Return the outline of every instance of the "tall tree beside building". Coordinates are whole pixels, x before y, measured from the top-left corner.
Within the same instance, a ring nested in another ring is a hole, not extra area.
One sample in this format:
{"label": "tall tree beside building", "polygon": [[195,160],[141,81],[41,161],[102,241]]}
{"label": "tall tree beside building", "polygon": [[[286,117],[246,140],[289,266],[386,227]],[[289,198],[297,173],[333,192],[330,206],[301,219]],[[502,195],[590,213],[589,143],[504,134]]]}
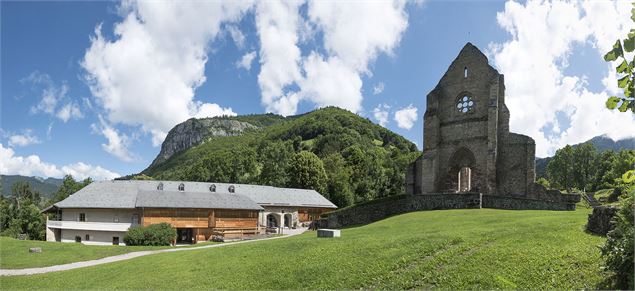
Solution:
{"label": "tall tree beside building", "polygon": [[325,171],[323,162],[316,155],[311,152],[305,151],[301,151],[294,156],[290,169],[290,177],[289,186],[293,188],[308,189],[312,189],[320,193],[327,193],[326,190],[327,176]]}
{"label": "tall tree beside building", "polygon": [[594,176],[596,171],[595,164],[597,159],[597,155],[595,147],[591,143],[586,143],[576,147],[573,151],[573,158],[575,165],[572,170],[575,184],[578,189],[583,190],[593,190],[592,183],[593,176]]}
{"label": "tall tree beside building", "polygon": [[553,186],[557,188],[563,188],[568,191],[572,191],[574,179],[573,172],[573,148],[568,145],[563,148],[556,151],[556,153],[553,158],[549,163],[547,167],[547,175]]}
{"label": "tall tree beside building", "polygon": [[323,161],[325,170],[328,178],[327,188],[327,192],[331,202],[341,208],[354,204],[354,195],[350,187],[351,169],[346,166],[346,162],[339,153],[331,154],[325,157]]}
{"label": "tall tree beside building", "polygon": [[44,217],[40,212],[38,205],[40,198],[39,193],[31,188],[30,184],[26,182],[19,182],[13,185],[11,199],[7,200],[3,199],[0,203],[0,211],[3,215],[0,215],[0,228],[2,236],[16,237],[21,234],[25,234],[31,239],[42,240],[45,236],[45,226],[46,222]]}
{"label": "tall tree beside building", "polygon": [[262,168],[258,177],[258,183],[264,185],[279,187],[283,187],[288,184],[289,180],[287,173],[294,155],[294,148],[292,142],[287,142],[277,141],[269,142],[267,141],[262,143],[260,147],[259,159],[262,163]]}

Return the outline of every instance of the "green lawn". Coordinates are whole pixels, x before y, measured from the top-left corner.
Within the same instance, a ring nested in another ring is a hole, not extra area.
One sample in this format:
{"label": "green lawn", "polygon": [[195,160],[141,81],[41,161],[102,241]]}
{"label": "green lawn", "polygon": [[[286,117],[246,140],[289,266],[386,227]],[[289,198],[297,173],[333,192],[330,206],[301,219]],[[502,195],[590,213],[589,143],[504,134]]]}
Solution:
{"label": "green lawn", "polygon": [[513,211],[482,209],[478,210],[450,210],[417,212],[393,217],[370,225],[342,230],[342,238],[328,239],[317,239],[314,232],[286,239],[264,241],[211,249],[153,255],[122,262],[62,272],[30,276],[0,278],[1,289],[160,289],[164,290],[219,289],[407,289],[415,288],[462,289],[594,289],[603,278],[600,268],[601,262],[597,246],[603,243],[604,238],[583,233],[583,229],[589,209],[582,209],[570,212],[540,211]]}
{"label": "green lawn", "polygon": [[[17,269],[48,266],[97,259],[110,256],[118,255],[135,251],[148,250],[156,250],[170,247],[119,246],[97,246],[85,245],[77,243],[62,243],[38,241],[22,241],[6,237],[0,237],[0,268],[5,269]],[[42,247],[43,253],[29,253],[30,247]],[[204,242],[192,246],[200,246],[214,242]]]}

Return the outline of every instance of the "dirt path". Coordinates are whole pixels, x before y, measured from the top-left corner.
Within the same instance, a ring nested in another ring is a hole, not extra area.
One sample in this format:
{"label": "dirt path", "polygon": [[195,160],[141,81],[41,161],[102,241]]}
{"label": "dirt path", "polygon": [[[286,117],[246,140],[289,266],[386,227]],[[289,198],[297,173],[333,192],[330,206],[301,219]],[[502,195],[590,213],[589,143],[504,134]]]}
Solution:
{"label": "dirt path", "polygon": [[187,251],[221,247],[239,244],[249,243],[268,240],[278,239],[291,237],[302,233],[307,229],[299,229],[295,230],[285,230],[288,234],[280,236],[262,239],[233,242],[209,245],[197,247],[181,248],[174,248],[150,251],[140,251],[97,259],[88,261],[78,262],[52,266],[22,269],[0,269],[0,276],[8,276],[27,275],[40,274],[61,271],[69,270],[104,264],[114,262],[122,261],[144,256],[161,253]]}

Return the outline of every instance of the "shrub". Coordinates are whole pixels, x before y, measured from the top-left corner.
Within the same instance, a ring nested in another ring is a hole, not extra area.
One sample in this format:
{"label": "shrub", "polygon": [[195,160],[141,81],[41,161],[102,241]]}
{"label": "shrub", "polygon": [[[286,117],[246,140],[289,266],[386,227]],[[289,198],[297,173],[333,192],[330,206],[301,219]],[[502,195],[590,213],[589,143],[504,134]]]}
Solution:
{"label": "shrub", "polygon": [[611,231],[607,234],[607,241],[601,249],[602,255],[605,259],[605,265],[606,269],[614,272],[614,276],[611,278],[612,284],[611,288],[627,290],[634,290],[634,221],[635,199],[635,186],[631,185],[621,197],[620,209],[614,219],[615,225],[615,229]]}
{"label": "shrub", "polygon": [[145,227],[139,226],[131,227],[128,232],[124,237],[124,244],[132,246],[169,246],[176,238],[176,231],[169,223],[160,223],[158,224],[153,224]]}

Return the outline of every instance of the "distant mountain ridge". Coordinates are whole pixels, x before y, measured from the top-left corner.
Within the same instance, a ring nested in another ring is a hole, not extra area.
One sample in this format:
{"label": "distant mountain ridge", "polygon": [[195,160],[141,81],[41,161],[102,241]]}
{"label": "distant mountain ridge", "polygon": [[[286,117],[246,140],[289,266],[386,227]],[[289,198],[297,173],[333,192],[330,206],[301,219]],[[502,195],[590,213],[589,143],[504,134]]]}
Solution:
{"label": "distant mountain ridge", "polygon": [[593,144],[596,149],[601,152],[608,150],[618,151],[622,149],[635,149],[635,137],[631,138],[622,139],[617,141],[615,141],[605,135],[597,136],[583,143],[573,145],[573,147],[580,146],[578,145],[589,143]]}
{"label": "distant mountain ridge", "polygon": [[[612,139],[605,135],[600,135],[602,136],[597,136],[587,141],[577,144],[576,144],[571,147],[576,147],[585,144],[589,143],[593,145],[598,152],[603,152],[609,150],[618,151],[623,149],[630,150],[635,150],[635,137],[623,139],[616,141]],[[546,177],[546,169],[548,164],[552,157],[547,157],[545,158],[540,158],[536,159],[535,170],[536,168],[536,177]]]}
{"label": "distant mountain ridge", "polygon": [[31,184],[31,187],[39,192],[44,197],[49,197],[59,189],[62,183],[63,179],[53,178],[43,178],[35,176],[27,177],[29,176],[13,175],[0,175],[0,194],[5,197],[10,196],[11,194],[11,189],[14,184],[19,181],[25,181]]}

